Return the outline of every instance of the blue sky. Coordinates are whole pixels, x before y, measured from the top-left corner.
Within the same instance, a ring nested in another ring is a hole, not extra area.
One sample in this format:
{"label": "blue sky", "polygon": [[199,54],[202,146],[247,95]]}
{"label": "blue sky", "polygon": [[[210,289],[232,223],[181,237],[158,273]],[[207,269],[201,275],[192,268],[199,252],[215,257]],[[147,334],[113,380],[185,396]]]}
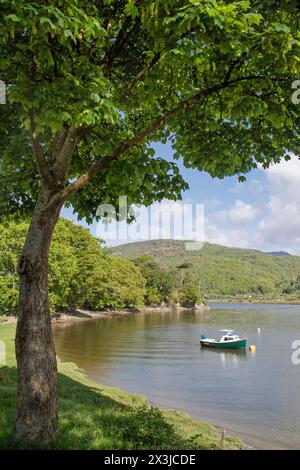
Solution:
{"label": "blue sky", "polygon": [[[239,183],[236,176],[220,180],[212,178],[206,173],[184,168],[180,161],[179,165],[183,176],[191,188],[183,194],[183,202],[194,205],[199,204],[204,204],[204,241],[230,246],[259,249],[265,251],[283,250],[295,254],[300,254],[300,160],[294,156],[289,162],[283,161],[267,170],[257,169],[248,174],[246,183]],[[89,227],[84,221],[78,222],[76,217],[71,210],[64,209],[62,215],[89,228],[92,234],[104,237],[108,246],[131,241],[131,239],[115,240],[110,236],[103,235],[103,225],[94,223]],[[156,154],[169,160],[172,159],[172,150],[169,144],[153,144]],[[151,238],[160,238],[161,233],[154,230],[153,233],[160,233]],[[137,229],[137,225],[130,227],[131,232]],[[196,213],[193,217],[195,225]],[[149,219],[150,226],[153,219]]]}

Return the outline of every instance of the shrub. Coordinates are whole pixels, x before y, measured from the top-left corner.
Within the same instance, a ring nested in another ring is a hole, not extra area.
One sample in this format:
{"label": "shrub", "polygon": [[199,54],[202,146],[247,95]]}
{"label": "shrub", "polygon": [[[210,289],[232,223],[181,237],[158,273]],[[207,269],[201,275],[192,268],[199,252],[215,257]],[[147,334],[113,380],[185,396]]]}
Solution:
{"label": "shrub", "polygon": [[145,291],[145,303],[148,305],[159,305],[163,303],[170,303],[170,299],[175,283],[175,273],[171,269],[164,267],[159,266],[150,256],[142,256],[135,260],[136,264],[140,269],[143,276],[146,280]]}
{"label": "shrub", "polygon": [[196,286],[193,284],[187,284],[185,285],[184,285],[180,292],[180,302],[182,306],[187,307],[193,307],[197,304],[199,304],[203,302],[203,296],[200,291],[198,286]]}

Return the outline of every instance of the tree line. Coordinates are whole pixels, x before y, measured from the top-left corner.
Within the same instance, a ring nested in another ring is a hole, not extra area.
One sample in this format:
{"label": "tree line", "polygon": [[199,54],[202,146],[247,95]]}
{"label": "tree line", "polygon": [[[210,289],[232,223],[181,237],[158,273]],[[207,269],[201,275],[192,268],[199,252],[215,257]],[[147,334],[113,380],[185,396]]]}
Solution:
{"label": "tree line", "polygon": [[[202,293],[191,285],[179,286],[177,272],[169,267],[162,267],[150,256],[142,256],[133,261],[111,255],[103,246],[102,242],[92,236],[88,230],[67,220],[61,219],[58,223],[55,230],[49,257],[49,302],[51,312],[59,312],[74,308],[79,308],[92,310],[133,308],[135,307],[167,305],[177,303],[191,307],[203,301]],[[18,262],[28,227],[28,222],[16,222],[11,220],[0,224],[0,315],[16,315],[18,308]]]}

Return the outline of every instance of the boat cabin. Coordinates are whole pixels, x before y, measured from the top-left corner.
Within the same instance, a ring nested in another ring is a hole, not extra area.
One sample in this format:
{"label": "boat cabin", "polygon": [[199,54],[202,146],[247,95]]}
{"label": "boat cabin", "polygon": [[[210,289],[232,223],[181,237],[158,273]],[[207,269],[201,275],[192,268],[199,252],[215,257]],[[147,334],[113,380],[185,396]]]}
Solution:
{"label": "boat cabin", "polygon": [[220,341],[220,342],[233,341],[237,341],[241,338],[233,332],[235,331],[233,330],[219,330],[224,333],[221,338]]}

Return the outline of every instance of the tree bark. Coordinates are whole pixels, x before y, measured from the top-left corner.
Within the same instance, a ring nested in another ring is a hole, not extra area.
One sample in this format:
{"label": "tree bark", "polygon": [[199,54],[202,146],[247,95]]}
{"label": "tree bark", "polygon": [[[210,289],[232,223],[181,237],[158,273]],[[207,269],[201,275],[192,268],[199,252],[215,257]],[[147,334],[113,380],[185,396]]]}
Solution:
{"label": "tree bark", "polygon": [[57,369],[55,349],[52,333],[48,297],[48,258],[52,235],[62,206],[58,205],[50,210],[47,206],[52,195],[49,190],[43,188],[37,202],[19,263],[19,306],[16,338],[15,342],[18,373],[17,394],[17,410],[14,435],[14,442],[29,445],[36,444],[41,445],[57,438],[58,412],[57,383]]}

